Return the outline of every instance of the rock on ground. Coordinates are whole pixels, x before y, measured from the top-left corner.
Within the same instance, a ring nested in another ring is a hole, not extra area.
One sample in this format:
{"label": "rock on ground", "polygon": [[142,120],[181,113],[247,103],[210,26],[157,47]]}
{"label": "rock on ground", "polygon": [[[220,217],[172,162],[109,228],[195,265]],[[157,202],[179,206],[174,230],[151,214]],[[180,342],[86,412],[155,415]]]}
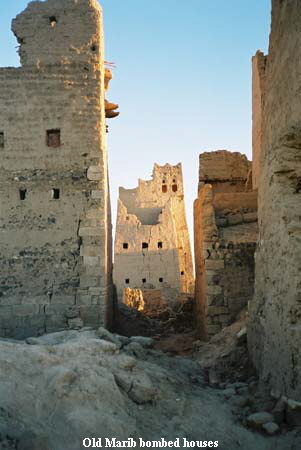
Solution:
{"label": "rock on ground", "polygon": [[231,411],[231,404],[205,383],[202,369],[196,361],[179,357],[169,357],[160,352],[140,346],[144,351],[138,358],[119,337],[106,335],[89,330],[79,331],[73,330],[49,335],[21,342],[0,340],[0,448],[14,450],[83,450],[82,439],[96,437],[123,440],[130,438],[148,440],[174,440],[178,437],[183,444],[183,438],[194,441],[219,440],[221,450],[264,450],[275,449],[288,450],[299,445],[298,436],[291,434],[269,437],[248,430],[236,420]]}

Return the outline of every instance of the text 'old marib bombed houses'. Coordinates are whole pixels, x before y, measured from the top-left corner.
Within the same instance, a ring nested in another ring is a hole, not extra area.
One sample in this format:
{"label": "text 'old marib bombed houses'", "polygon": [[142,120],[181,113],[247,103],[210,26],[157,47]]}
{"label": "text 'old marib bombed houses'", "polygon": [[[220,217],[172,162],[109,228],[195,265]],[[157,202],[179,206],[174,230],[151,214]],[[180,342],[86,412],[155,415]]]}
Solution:
{"label": "text 'old marib bombed houses'", "polygon": [[181,292],[192,293],[194,282],[192,260],[188,230],[185,213],[182,173],[181,164],[174,166],[168,164],[161,166],[155,164],[152,179],[148,181],[139,179],[138,187],[134,189],[119,188],[118,214],[117,219],[114,258],[114,282],[117,288],[118,298],[121,302],[126,288],[143,290],[145,299],[153,290],[157,290],[172,303]]}
{"label": "text 'old marib bombed houses'", "polygon": [[0,336],[23,337],[75,326],[105,324],[110,323],[111,259],[111,227],[105,135],[105,84],[111,76],[104,68],[102,17],[101,8],[96,0],[49,0],[45,2],[31,2],[25,10],[13,20],[12,28],[20,45],[21,68],[0,68],[0,151],[1,155],[0,178],[1,243],[0,264]]}

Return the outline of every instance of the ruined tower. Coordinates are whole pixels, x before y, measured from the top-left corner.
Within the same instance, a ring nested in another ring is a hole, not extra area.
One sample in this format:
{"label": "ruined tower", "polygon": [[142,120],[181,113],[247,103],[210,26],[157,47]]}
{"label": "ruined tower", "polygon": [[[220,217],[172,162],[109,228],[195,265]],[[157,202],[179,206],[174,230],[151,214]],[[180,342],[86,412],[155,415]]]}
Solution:
{"label": "ruined tower", "polygon": [[[260,156],[259,191],[259,236],[256,254],[255,283],[255,298],[250,304],[250,318],[248,330],[249,349],[262,380],[269,384],[277,393],[301,401],[301,263],[300,255],[301,235],[301,109],[300,102],[301,74],[301,36],[300,32],[301,14],[301,5],[299,1],[291,0],[272,0],[272,27],[270,38],[269,52],[266,61],[263,90],[264,96],[261,110],[262,120],[262,140]],[[257,119],[255,110],[253,117]]]}
{"label": "ruined tower", "polygon": [[1,214],[0,235],[0,336],[22,337],[72,327],[110,323],[111,256],[110,212],[105,133],[105,112],[102,13],[97,0],[48,0],[44,2],[32,1],[25,10],[13,20],[12,29],[18,40],[21,68],[0,68],[0,210]]}
{"label": "ruined tower", "polygon": [[195,296],[196,300],[196,312],[198,328],[202,338],[210,337],[235,320],[238,313],[252,300],[254,289],[254,255],[258,232],[257,227],[257,193],[251,190],[249,181],[251,170],[251,163],[246,156],[236,152],[221,150],[200,154],[198,197],[194,204],[194,224],[196,280]]}
{"label": "ruined tower", "polygon": [[185,213],[182,173],[181,164],[174,166],[168,164],[161,166],[155,164],[152,179],[148,181],[139,179],[138,187],[134,189],[119,188],[118,214],[117,219],[114,258],[114,283],[116,284],[119,301],[122,301],[124,288],[148,290],[158,290],[171,302],[175,302],[178,295],[182,292],[193,292],[193,270],[189,236]]}

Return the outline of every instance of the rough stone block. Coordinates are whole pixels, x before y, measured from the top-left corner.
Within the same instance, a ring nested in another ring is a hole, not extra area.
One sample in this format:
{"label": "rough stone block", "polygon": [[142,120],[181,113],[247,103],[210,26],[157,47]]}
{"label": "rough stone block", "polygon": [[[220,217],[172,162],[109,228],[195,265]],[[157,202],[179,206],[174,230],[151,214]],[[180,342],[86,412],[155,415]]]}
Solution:
{"label": "rough stone block", "polygon": [[102,199],[103,195],[103,192],[100,190],[92,190],[91,193],[91,198],[94,199]]}
{"label": "rough stone block", "polygon": [[74,305],[75,303],[75,295],[63,295],[61,296],[57,295],[53,295],[53,296],[51,299],[51,305],[60,304],[68,306],[70,305]]}
{"label": "rough stone block", "polygon": [[101,261],[99,256],[84,256],[83,258],[83,262],[85,266],[99,266]]}
{"label": "rough stone block", "polygon": [[88,168],[87,175],[88,180],[93,181],[97,181],[101,180],[102,176],[101,166],[91,166]]}
{"label": "rough stone block", "polygon": [[101,217],[101,211],[102,210],[94,208],[96,209],[89,209],[86,213],[86,218],[89,219],[100,219]]}
{"label": "rough stone block", "polygon": [[245,223],[249,223],[256,222],[258,220],[258,216],[257,212],[249,212],[251,213],[247,213],[243,214],[243,220]]}
{"label": "rough stone block", "polygon": [[243,222],[243,218],[242,214],[238,213],[239,214],[234,214],[228,215],[227,221],[228,219],[228,224],[229,226],[233,225],[237,225]]}
{"label": "rough stone block", "polygon": [[76,305],[82,306],[83,305],[90,305],[92,304],[91,300],[91,296],[89,295],[77,295],[76,298]]}
{"label": "rough stone block", "polygon": [[207,325],[207,331],[209,335],[213,335],[219,333],[221,330],[221,325]]}
{"label": "rough stone block", "polygon": [[224,267],[224,261],[222,260],[215,260],[207,259],[205,262],[206,271],[207,270],[216,270],[223,269]]}
{"label": "rough stone block", "polygon": [[229,309],[227,307],[221,306],[209,306],[208,309],[207,314],[210,315],[216,315],[227,314],[229,313]]}
{"label": "rough stone block", "polygon": [[209,295],[216,295],[222,293],[222,287],[218,285],[207,285],[206,289],[206,293]]}
{"label": "rough stone block", "polygon": [[91,236],[101,236],[103,235],[103,231],[101,228],[97,227],[80,227],[79,231],[79,235],[80,237]]}

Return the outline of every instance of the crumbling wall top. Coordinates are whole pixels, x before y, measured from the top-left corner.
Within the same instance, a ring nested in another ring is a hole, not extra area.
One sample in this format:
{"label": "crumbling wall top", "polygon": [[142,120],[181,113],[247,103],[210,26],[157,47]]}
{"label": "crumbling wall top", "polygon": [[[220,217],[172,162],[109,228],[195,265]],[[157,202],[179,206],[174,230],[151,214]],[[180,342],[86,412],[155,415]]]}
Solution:
{"label": "crumbling wall top", "polygon": [[243,181],[247,180],[249,170],[251,169],[251,163],[246,156],[238,152],[232,152],[225,150],[219,150],[217,151],[201,153],[199,157],[200,162],[199,175],[199,182],[222,181],[241,180]]}
{"label": "crumbling wall top", "polygon": [[19,52],[22,66],[35,66],[39,68],[44,65],[61,64],[65,65],[77,63],[96,64],[100,62],[103,54],[102,41],[102,12],[97,0],[48,0],[44,2],[34,1],[28,4],[27,8],[12,21],[12,30],[20,45]]}

